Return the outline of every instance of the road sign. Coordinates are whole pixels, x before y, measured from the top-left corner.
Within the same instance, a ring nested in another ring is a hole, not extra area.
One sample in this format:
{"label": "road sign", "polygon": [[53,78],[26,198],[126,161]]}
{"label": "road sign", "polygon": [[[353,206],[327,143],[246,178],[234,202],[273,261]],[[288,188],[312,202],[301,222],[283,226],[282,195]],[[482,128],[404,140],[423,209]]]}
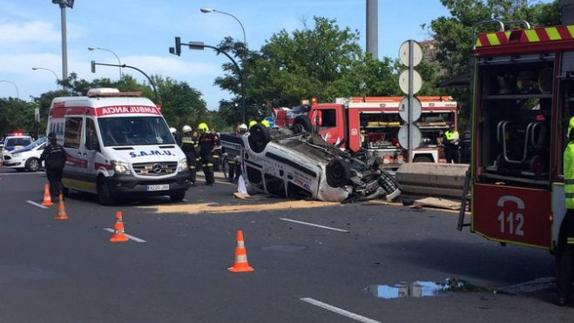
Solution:
{"label": "road sign", "polygon": [[[409,70],[405,70],[400,74],[399,79],[399,84],[400,88],[403,93],[408,95],[409,93]],[[413,70],[413,86],[412,93],[413,95],[420,91],[420,90],[422,86],[422,79],[419,73],[415,70]]]}
{"label": "road sign", "polygon": [[[413,67],[419,65],[422,60],[423,56],[423,52],[421,47],[419,43],[411,40],[413,47],[412,55],[413,57]],[[399,57],[401,61],[405,66],[409,66],[409,59],[410,59],[409,55],[411,54],[409,50],[409,41],[406,41],[401,44],[399,51]]]}
{"label": "road sign", "polygon": [[410,149],[410,150],[418,148],[421,144],[422,136],[421,132],[417,126],[413,124],[410,125],[410,137],[411,141],[409,146],[408,140],[409,136],[409,128],[406,124],[401,126],[398,135],[399,142],[402,147],[406,149]]}
{"label": "road sign", "polygon": [[[413,96],[412,101],[412,107],[411,105],[412,113],[412,122],[416,122],[420,117],[422,112],[422,105],[419,99]],[[403,97],[399,105],[399,114],[403,121],[409,122],[408,118],[408,114],[409,100],[408,96],[404,96],[406,97]]]}

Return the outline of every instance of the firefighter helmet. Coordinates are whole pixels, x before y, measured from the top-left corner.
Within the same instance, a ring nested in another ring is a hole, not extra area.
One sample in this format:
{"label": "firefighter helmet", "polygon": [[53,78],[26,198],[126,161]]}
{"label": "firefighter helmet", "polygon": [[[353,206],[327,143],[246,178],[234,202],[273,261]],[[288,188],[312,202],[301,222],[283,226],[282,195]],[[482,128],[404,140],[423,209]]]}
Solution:
{"label": "firefighter helmet", "polygon": [[187,133],[192,131],[192,130],[191,126],[187,125],[184,125],[182,129],[183,133]]}
{"label": "firefighter helmet", "polygon": [[249,128],[250,128],[257,124],[257,121],[253,120],[252,120],[250,121],[249,122]]}
{"label": "firefighter helmet", "polygon": [[269,128],[270,126],[270,122],[266,119],[265,119],[261,121],[261,123],[264,127]]}
{"label": "firefighter helmet", "polygon": [[205,132],[208,132],[209,131],[209,127],[208,127],[207,123],[203,122],[198,125],[198,130]]}
{"label": "firefighter helmet", "polygon": [[248,128],[246,124],[243,123],[239,125],[238,128],[238,129],[243,130],[248,130]]}
{"label": "firefighter helmet", "polygon": [[177,132],[176,128],[172,127],[169,128],[170,133],[175,134]]}

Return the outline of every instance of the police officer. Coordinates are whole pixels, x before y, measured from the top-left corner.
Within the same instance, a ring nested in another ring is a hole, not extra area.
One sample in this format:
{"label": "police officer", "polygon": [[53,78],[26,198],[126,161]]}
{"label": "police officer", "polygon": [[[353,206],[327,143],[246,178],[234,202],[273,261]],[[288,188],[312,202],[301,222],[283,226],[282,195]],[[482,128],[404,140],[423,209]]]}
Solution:
{"label": "police officer", "polygon": [[563,154],[564,191],[565,193],[565,205],[567,212],[564,221],[566,240],[566,245],[560,245],[564,241],[559,241],[559,246],[557,251],[558,267],[558,274],[557,280],[559,296],[558,305],[566,305],[570,292],[574,267],[573,260],[574,262],[574,130],[574,116],[569,121],[567,133],[567,144]]}
{"label": "police officer", "polygon": [[448,163],[458,163],[459,159],[458,157],[459,149],[459,132],[454,129],[454,125],[451,125],[449,129],[444,134],[444,149],[445,157]]}
{"label": "police officer", "polygon": [[201,161],[203,169],[205,174],[206,180],[206,185],[214,185],[214,167],[213,152],[219,148],[220,144],[218,135],[209,131],[209,128],[207,124],[202,122],[198,125],[199,135],[199,144]]}
{"label": "police officer", "polygon": [[[241,165],[240,160],[241,156],[237,155],[232,159],[228,161],[229,166],[228,175],[228,180],[231,182],[235,182],[239,177],[241,173]],[[241,124],[237,126],[235,135],[241,138],[248,130],[248,128],[246,124]]]}
{"label": "police officer", "polygon": [[181,147],[186,156],[190,173],[189,179],[193,186],[195,186],[196,178],[197,151],[196,150],[198,147],[197,135],[193,132],[191,126],[185,124],[182,129],[182,139]]}
{"label": "police officer", "polygon": [[57,141],[57,135],[52,131],[48,136],[49,144],[45,148],[40,157],[40,163],[44,161],[48,180],[49,182],[50,192],[52,201],[56,201],[62,192],[62,184],[61,182],[66,159],[66,153],[63,147]]}

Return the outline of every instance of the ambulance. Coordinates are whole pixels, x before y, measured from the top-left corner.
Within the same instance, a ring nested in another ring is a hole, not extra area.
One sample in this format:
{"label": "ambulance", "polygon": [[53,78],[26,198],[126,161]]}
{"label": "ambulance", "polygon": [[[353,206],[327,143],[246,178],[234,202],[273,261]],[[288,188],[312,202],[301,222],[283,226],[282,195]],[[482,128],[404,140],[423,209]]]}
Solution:
{"label": "ambulance", "polygon": [[63,177],[64,194],[71,190],[97,194],[100,204],[111,205],[128,195],[159,195],[168,196],[175,202],[182,201],[190,185],[188,165],[184,154],[176,143],[160,110],[151,100],[140,96],[140,92],[123,92],[110,88],[89,89],[87,96],[71,97],[58,97],[53,99],[49,113],[47,133],[54,132],[57,136],[58,142],[64,146],[67,156]]}

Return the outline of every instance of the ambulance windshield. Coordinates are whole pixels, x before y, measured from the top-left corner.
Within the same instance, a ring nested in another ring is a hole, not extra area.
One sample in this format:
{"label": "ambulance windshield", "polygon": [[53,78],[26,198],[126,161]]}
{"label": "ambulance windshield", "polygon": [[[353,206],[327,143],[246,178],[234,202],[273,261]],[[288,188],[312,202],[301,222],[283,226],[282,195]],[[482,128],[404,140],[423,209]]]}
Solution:
{"label": "ambulance windshield", "polygon": [[174,139],[169,130],[163,118],[159,117],[114,117],[112,118],[102,118],[98,119],[101,134],[104,146],[123,146],[146,145],[171,144],[175,144]]}

